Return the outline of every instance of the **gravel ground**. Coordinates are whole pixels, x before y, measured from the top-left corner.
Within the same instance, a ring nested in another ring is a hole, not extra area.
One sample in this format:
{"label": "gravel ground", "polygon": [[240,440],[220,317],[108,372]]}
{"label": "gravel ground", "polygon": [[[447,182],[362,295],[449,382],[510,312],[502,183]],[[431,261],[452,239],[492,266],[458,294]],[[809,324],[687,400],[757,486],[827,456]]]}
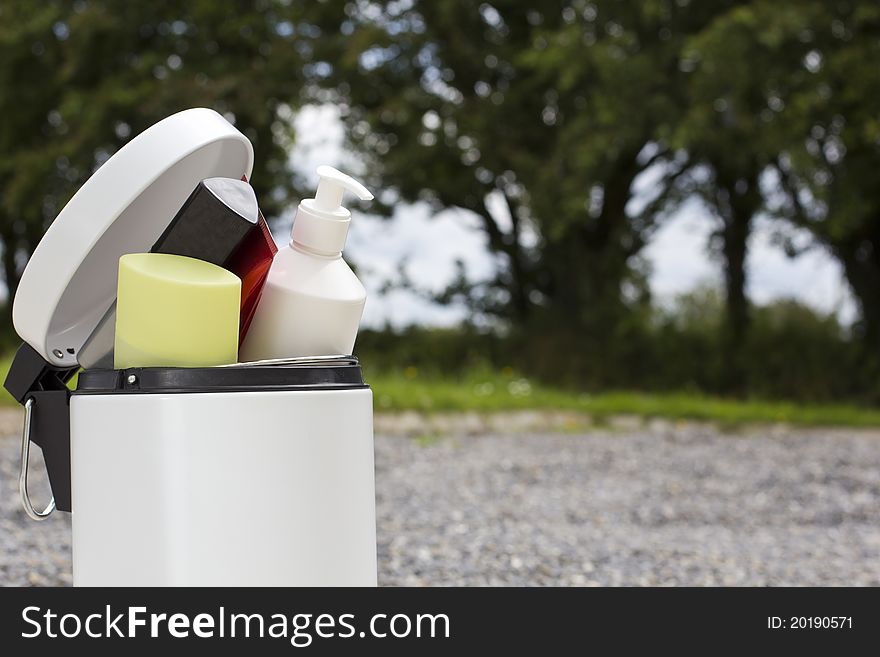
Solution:
{"label": "gravel ground", "polygon": [[[470,435],[475,422],[447,426],[451,434],[443,437],[392,435],[402,424],[379,421],[376,448],[380,584],[389,585],[880,585],[880,432],[770,428],[729,435],[705,425],[622,422],[616,428],[569,433],[533,431]],[[70,584],[70,528],[67,514],[58,514],[45,523],[30,522],[20,510],[17,495],[18,443],[14,437],[0,439],[0,585]],[[46,483],[35,475],[32,487],[41,491]],[[11,433],[1,421],[0,432]]]}

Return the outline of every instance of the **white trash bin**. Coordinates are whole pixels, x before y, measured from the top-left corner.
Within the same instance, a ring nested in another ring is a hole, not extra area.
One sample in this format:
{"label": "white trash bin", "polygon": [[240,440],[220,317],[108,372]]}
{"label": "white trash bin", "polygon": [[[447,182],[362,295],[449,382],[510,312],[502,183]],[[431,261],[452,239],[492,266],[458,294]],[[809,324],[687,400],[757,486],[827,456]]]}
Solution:
{"label": "white trash bin", "polygon": [[[372,586],[376,584],[375,506],[371,393],[353,356],[335,356],[201,368],[88,369],[81,372],[75,392],[64,385],[79,368],[78,356],[115,300],[118,258],[125,253],[148,251],[200,179],[221,176],[237,178],[250,175],[254,153],[248,140],[214,111],[196,108],[172,116],[140,134],[97,170],[53,222],[27,265],[12,308],[15,328],[24,341],[4,385],[27,409],[22,452],[22,500],[30,516],[39,519],[55,509],[72,512],[74,585],[82,586],[195,585]],[[27,459],[30,440],[42,446],[55,501],[43,512],[32,509],[27,490]]]}

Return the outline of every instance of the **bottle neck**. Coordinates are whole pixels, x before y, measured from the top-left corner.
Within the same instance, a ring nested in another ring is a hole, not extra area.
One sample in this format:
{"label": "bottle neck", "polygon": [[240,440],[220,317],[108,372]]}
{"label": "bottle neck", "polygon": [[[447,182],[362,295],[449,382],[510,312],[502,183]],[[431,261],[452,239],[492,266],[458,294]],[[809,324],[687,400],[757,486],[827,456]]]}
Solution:
{"label": "bottle neck", "polygon": [[307,246],[291,238],[290,245],[291,248],[297,251],[308,255],[331,260],[341,258],[342,252],[340,251],[332,253],[323,252]]}
{"label": "bottle neck", "polygon": [[314,207],[314,199],[305,199],[299,204],[292,228],[290,240],[310,254],[325,257],[339,257],[345,245],[350,219],[350,214],[345,208],[339,208],[334,212],[319,210]]}

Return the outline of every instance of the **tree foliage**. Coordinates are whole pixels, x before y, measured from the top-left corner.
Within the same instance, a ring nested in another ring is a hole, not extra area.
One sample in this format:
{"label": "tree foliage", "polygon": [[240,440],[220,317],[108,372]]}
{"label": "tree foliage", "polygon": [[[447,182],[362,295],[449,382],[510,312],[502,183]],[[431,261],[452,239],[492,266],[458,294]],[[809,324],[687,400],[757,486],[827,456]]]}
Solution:
{"label": "tree foliage", "polygon": [[333,74],[352,144],[369,158],[368,172],[406,200],[427,199],[438,208],[464,208],[479,217],[491,250],[501,258],[497,277],[468,290],[477,310],[529,325],[535,322],[568,326],[576,332],[607,337],[624,315],[627,298],[620,290],[635,279],[631,266],[655,224],[666,195],[634,203],[636,178],[653,167],[659,174],[661,187],[680,175],[685,165],[685,153],[677,152],[669,141],[685,100],[685,75],[679,64],[688,36],[697,32],[730,3],[688,6],[656,0],[642,3],[600,2],[548,2],[530,7],[518,2],[447,2],[377,3],[352,10],[340,36],[346,54],[339,59]]}
{"label": "tree foliage", "polygon": [[[880,169],[880,55],[880,5],[869,2],[813,3],[807,5],[815,19],[794,37],[807,45],[800,77],[786,98],[786,144],[778,156],[777,175],[785,196],[777,208],[781,215],[810,230],[838,259],[859,302],[861,314],[860,332],[871,355],[880,351],[880,187],[877,183],[877,173]],[[773,71],[777,79],[784,77],[784,71]],[[796,39],[790,38],[780,49]]]}
{"label": "tree foliage", "polygon": [[[473,282],[464,271],[439,298],[465,301],[477,315],[508,328],[526,363],[566,370],[573,380],[591,379],[600,361],[639,371],[651,360],[634,343],[656,334],[642,249],[671,210],[684,199],[700,197],[718,225],[714,243],[725,272],[725,314],[711,347],[722,353],[712,386],[737,391],[755,381],[753,363],[744,355],[768,313],[752,308],[746,295],[748,241],[757,216],[808,229],[815,243],[838,257],[861,307],[859,331],[872,355],[880,345],[880,188],[875,181],[880,157],[880,6],[864,0],[705,0],[549,0],[538,4],[509,0],[359,0],[343,3],[284,0],[111,2],[107,0],[51,0],[39,3],[0,0],[0,236],[5,282],[13,294],[24,263],[49,223],[77,187],[120,146],[151,123],[182,108],[201,105],[223,111],[254,143],[257,156],[253,182],[268,216],[284,208],[296,186],[288,167],[292,117],[303,102],[336,103],[349,143],[365,162],[363,174],[382,194],[387,211],[399,201],[427,200],[436,209],[457,208],[472,212],[499,267],[490,279]],[[785,327],[802,315],[790,312]]]}
{"label": "tree foliage", "polygon": [[[370,158],[368,170],[408,200],[428,199],[439,208],[460,207],[475,213],[501,265],[495,278],[472,287],[459,280],[446,299],[465,294],[478,311],[499,315],[569,350],[594,336],[603,351],[624,341],[634,300],[644,299],[637,256],[666,211],[680,200],[698,195],[719,221],[716,242],[725,273],[726,319],[721,328],[730,390],[742,390],[746,365],[739,356],[746,343],[751,313],[746,293],[748,244],[755,217],[772,212],[807,226],[840,259],[862,307],[864,330],[876,348],[880,339],[880,237],[874,178],[878,148],[877,5],[863,2],[673,2],[565,1],[527,7],[517,2],[422,2],[353,4],[341,29],[342,51],[333,78],[353,146]],[[645,200],[637,184],[643,175],[652,179],[653,197]],[[559,339],[560,326],[574,333],[567,342]]]}
{"label": "tree foliage", "polygon": [[[0,223],[5,281],[12,295],[26,260],[47,226],[77,187],[120,146],[151,124],[172,113],[194,106],[211,106],[238,124],[259,152],[252,179],[267,215],[282,207],[291,184],[287,163],[288,125],[279,119],[279,110],[297,104],[315,36],[302,15],[302,8],[250,0],[230,5],[203,0],[187,3],[158,0],[147,2],[76,1],[16,2],[0,2],[0,153]],[[300,26],[294,39],[294,23]]]}

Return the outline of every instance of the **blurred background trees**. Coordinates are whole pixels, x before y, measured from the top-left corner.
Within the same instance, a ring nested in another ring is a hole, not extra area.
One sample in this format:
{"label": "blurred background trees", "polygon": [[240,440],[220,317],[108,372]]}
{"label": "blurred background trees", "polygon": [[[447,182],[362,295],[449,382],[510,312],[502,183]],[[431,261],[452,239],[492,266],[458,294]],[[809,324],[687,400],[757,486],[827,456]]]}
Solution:
{"label": "blurred background trees", "polygon": [[210,106],[236,122],[260,152],[254,171],[254,184],[268,215],[284,206],[293,181],[287,169],[287,148],[278,112],[295,100],[306,81],[310,44],[308,35],[298,35],[296,48],[281,25],[285,24],[266,2],[239,2],[234,11],[220,3],[76,1],[16,2],[0,1],[0,172],[0,237],[2,241],[4,282],[12,295],[27,259],[46,228],[72,194],[113,152],[148,126],[171,113],[192,106]]}
{"label": "blurred background trees", "polygon": [[[374,4],[352,11],[339,38],[342,50],[353,54],[340,60],[330,79],[339,95],[352,147],[369,159],[366,169],[376,186],[392,186],[404,200],[428,199],[438,210],[453,207],[471,211],[479,217],[490,249],[501,257],[496,277],[454,289],[477,311],[506,321],[522,337],[541,344],[533,353],[541,362],[567,361],[587,377],[597,358],[627,341],[629,317],[645,300],[641,273],[633,265],[662,212],[673,183],[687,166],[687,154],[676,150],[668,139],[685,106],[685,76],[678,66],[683,44],[727,4],[683,8],[667,3],[545,3],[532,8],[521,2],[387,3],[379,15]],[[654,198],[637,200],[633,182],[651,167],[661,173]]]}
{"label": "blurred background trees", "polygon": [[[117,148],[157,119],[188,106],[205,105],[224,113],[253,141],[258,157],[253,181],[268,217],[277,215],[299,192],[288,162],[293,137],[292,118],[304,103],[331,103],[339,108],[349,148],[361,159],[368,183],[381,190],[386,210],[401,201],[427,201],[437,210],[459,208],[474,214],[499,267],[484,281],[460,276],[436,301],[465,303],[488,329],[366,331],[358,345],[375,360],[437,367],[436,354],[449,371],[482,361],[579,386],[678,389],[810,399],[847,398],[876,401],[880,328],[880,102],[880,6],[868,1],[550,0],[542,3],[408,0],[336,3],[259,0],[238,3],[65,1],[35,3],[0,0],[0,224],[5,282],[11,292],[38,238],[72,192]],[[795,255],[801,245],[784,239],[792,225],[809,230],[815,244],[839,258],[859,306],[859,321],[851,328],[790,301],[755,308],[747,296],[746,263],[750,234],[758,217],[779,223],[780,247]],[[725,273],[722,295],[699,289],[669,308],[652,301],[641,252],[670,212],[693,197],[701,199],[715,228],[712,248]]]}

